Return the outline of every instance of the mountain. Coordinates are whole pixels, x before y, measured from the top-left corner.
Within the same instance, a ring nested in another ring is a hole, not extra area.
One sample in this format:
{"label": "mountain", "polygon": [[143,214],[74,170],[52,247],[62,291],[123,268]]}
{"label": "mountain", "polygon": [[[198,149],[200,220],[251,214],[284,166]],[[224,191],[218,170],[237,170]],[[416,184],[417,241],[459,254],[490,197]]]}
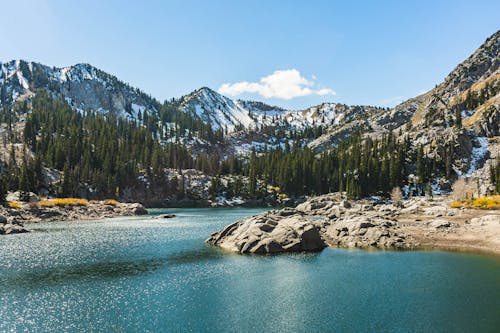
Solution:
{"label": "mountain", "polygon": [[279,107],[271,106],[261,102],[238,100],[234,100],[222,95],[207,87],[203,87],[185,96],[180,99],[180,106],[183,111],[194,115],[203,121],[210,124],[215,129],[223,129],[227,133],[243,130],[251,131],[266,126],[286,126],[298,130],[309,127],[326,126],[338,126],[367,112],[386,111],[382,108],[363,106],[349,106],[338,103],[325,103],[302,110],[289,110]]}
{"label": "mountain", "polygon": [[[252,148],[259,150],[265,146],[272,147],[282,146],[289,141],[286,137],[291,132],[301,132],[313,129],[326,128],[336,129],[366,127],[371,115],[387,112],[384,108],[365,106],[349,106],[338,103],[326,103],[303,110],[289,110],[255,101],[234,100],[222,95],[207,87],[203,87],[174,101],[164,102],[176,116],[168,116],[168,142],[178,142],[186,145],[195,152],[214,151],[205,137],[192,140],[198,136],[198,131],[180,132],[173,135],[170,129],[179,125],[179,113],[183,113],[208,125],[214,131],[221,131],[229,143],[224,148],[223,154],[248,154]],[[146,114],[159,116],[162,104],[137,88],[134,88],[115,77],[87,64],[78,64],[73,66],[58,68],[46,66],[38,63],[21,60],[14,60],[6,63],[0,63],[0,107],[11,107],[17,102],[30,100],[39,88],[48,91],[51,95],[63,99],[73,110],[81,112],[90,110],[104,114],[111,114],[136,121]],[[307,134],[307,144],[319,135],[317,131]],[[349,134],[336,137],[335,143],[339,142]]]}
{"label": "mountain", "polygon": [[[490,184],[500,178],[500,31],[486,40],[472,55],[460,64],[436,88],[391,108],[325,103],[302,110],[289,110],[255,101],[233,100],[205,86],[178,99],[161,102],[115,77],[85,63],[57,69],[33,62],[18,60],[0,64],[0,140],[3,148],[2,170],[7,170],[10,190],[21,187],[36,190],[38,185],[44,185],[49,193],[65,188],[61,193],[85,193],[92,196],[117,195],[131,199],[141,193],[141,200],[161,200],[163,196],[199,197],[199,194],[188,193],[188,188],[203,188],[211,197],[219,193],[239,193],[250,199],[267,195],[265,184],[274,185],[294,195],[346,190],[351,196],[388,192],[393,186],[404,186],[404,193],[423,194],[424,185],[436,190],[448,188],[459,175],[475,179],[482,187],[481,192],[491,192]],[[30,173],[39,175],[42,164],[52,187],[45,184],[26,186],[31,183],[25,176]],[[205,180],[202,187],[194,177],[184,175],[196,174],[181,170],[196,169],[215,180]],[[63,174],[71,175],[71,182],[64,181]],[[223,185],[218,177],[225,176]]]}
{"label": "mountain", "polygon": [[233,100],[218,93],[207,87],[203,87],[181,98],[180,103],[180,107],[183,111],[194,115],[203,121],[211,125],[214,130],[222,130],[226,133],[228,133],[243,129],[250,130],[254,130],[258,128],[257,124],[270,124],[271,119],[266,116],[282,116],[286,111],[280,108],[269,106],[263,103]]}
{"label": "mountain", "polygon": [[31,98],[37,89],[45,89],[55,96],[62,97],[73,109],[81,111],[92,110],[103,113],[110,113],[137,120],[138,113],[158,111],[160,105],[157,101],[143,92],[121,81],[114,76],[106,73],[88,64],[79,64],[72,66],[60,68],[50,67],[34,62],[29,62],[22,60],[14,60],[6,63],[0,63],[0,107],[11,105],[15,102]]}
{"label": "mountain", "polygon": [[[459,111],[463,113],[463,121],[466,128],[474,127],[477,134],[489,136],[499,135],[498,126],[499,122],[498,115],[500,84],[500,30],[486,40],[470,57],[461,63],[438,85],[430,91],[396,107],[396,109],[408,110],[409,103],[413,103],[411,123],[413,129],[423,129],[431,127],[449,127]],[[478,121],[482,124],[474,126]]]}

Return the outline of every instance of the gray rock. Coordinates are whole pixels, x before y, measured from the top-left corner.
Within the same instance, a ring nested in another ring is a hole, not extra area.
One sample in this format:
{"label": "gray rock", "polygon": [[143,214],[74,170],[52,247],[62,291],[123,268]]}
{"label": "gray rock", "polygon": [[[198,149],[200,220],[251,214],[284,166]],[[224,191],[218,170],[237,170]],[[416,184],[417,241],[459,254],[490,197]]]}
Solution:
{"label": "gray rock", "polygon": [[480,224],[478,225],[496,224],[500,223],[500,215],[494,214],[492,215],[487,215],[480,217],[472,218],[470,222],[472,223],[470,224]]}
{"label": "gray rock", "polygon": [[5,235],[11,234],[24,233],[29,232],[27,229],[22,226],[13,224],[4,224],[2,230],[3,228],[3,234],[7,234]]}
{"label": "gray rock", "polygon": [[[333,194],[311,198],[299,205],[294,209],[290,208],[266,212],[250,218],[234,223],[215,233],[206,242],[215,245],[227,250],[240,253],[269,253],[303,251],[318,251],[327,246],[343,247],[403,249],[413,248],[419,245],[414,238],[403,233],[397,223],[397,218],[401,213],[401,209],[392,205],[373,205],[363,202],[352,204],[346,200],[340,201],[340,194]],[[409,208],[414,211],[418,206]]]}
{"label": "gray rock", "polygon": [[437,229],[449,228],[451,225],[449,221],[442,219],[437,219],[435,220],[430,222],[429,225],[431,227]]}
{"label": "gray rock", "polygon": [[148,212],[144,206],[142,204],[138,203],[127,204],[129,210],[135,215],[147,215],[148,213]]}
{"label": "gray rock", "polygon": [[309,251],[317,251],[323,249],[326,245],[320,234],[320,227],[316,222],[303,217],[299,215],[285,216],[281,216],[279,212],[269,212],[241,221],[235,223],[228,226],[219,232],[214,233],[207,241],[207,243],[219,246],[224,249],[235,252],[244,253],[271,253],[286,252]]}
{"label": "gray rock", "polygon": [[340,202],[340,206],[347,209],[351,208],[352,206],[350,202],[346,200],[344,200]]}

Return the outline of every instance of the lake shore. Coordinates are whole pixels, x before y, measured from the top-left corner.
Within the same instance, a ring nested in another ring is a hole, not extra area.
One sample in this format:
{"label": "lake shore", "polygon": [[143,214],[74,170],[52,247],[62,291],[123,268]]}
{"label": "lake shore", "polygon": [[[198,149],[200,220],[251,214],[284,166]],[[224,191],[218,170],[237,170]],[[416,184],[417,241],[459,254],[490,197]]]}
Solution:
{"label": "lake shore", "polygon": [[405,201],[400,205],[374,203],[368,200],[351,201],[343,200],[339,194],[329,194],[312,198],[294,208],[288,208],[268,212],[234,223],[211,235],[207,242],[229,251],[241,253],[268,253],[310,251],[318,251],[326,247],[336,247],[374,249],[397,249],[401,250],[434,249],[480,252],[500,255],[500,212],[496,210],[461,208],[451,208],[449,198],[445,196],[434,197],[431,201],[424,198],[414,198]]}
{"label": "lake shore", "polygon": [[123,216],[145,215],[149,213],[140,203],[126,203],[99,201],[82,204],[66,205],[56,205],[44,206],[37,203],[23,204],[18,204],[17,207],[0,207],[0,235],[28,232],[30,230],[24,227],[24,223],[34,223],[44,221],[77,220],[95,220]]}

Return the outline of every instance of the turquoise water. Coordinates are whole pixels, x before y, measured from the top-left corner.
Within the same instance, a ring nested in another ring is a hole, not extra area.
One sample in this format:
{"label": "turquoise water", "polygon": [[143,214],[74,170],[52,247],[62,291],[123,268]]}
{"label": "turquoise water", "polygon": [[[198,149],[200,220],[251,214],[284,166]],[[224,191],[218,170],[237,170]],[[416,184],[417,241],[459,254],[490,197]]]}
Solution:
{"label": "turquoise water", "polygon": [[240,218],[258,213],[260,209],[169,209],[155,212],[175,212],[179,217],[167,220],[154,220],[149,217],[120,218],[101,221],[43,223],[30,225],[37,232],[0,237],[0,331],[31,332],[65,331],[70,332],[185,332],[498,332],[500,325],[500,259],[495,257],[434,251],[430,252],[369,252],[357,250],[326,249],[320,253],[270,256],[244,256],[228,254],[204,244],[203,240],[211,233]]}

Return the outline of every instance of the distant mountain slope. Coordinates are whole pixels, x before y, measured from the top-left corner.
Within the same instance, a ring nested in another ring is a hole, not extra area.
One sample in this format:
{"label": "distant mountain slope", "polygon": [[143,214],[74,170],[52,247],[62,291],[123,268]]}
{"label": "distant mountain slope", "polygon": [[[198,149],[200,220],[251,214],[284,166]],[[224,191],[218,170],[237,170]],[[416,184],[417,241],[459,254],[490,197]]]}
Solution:
{"label": "distant mountain slope", "polygon": [[[414,99],[410,100],[416,108],[411,119],[412,126],[416,129],[438,126],[449,127],[456,117],[457,112],[464,111],[464,118],[473,118],[463,123],[468,127],[473,127],[474,123],[481,120],[484,126],[475,127],[482,135],[499,135],[498,127],[498,114],[499,110],[498,97],[500,90],[500,30],[490,37],[467,59],[461,63],[438,85],[430,91]],[[395,108],[398,109],[408,109],[408,101]],[[486,109],[490,109],[491,114],[485,114]],[[491,117],[493,113],[497,116]]]}

